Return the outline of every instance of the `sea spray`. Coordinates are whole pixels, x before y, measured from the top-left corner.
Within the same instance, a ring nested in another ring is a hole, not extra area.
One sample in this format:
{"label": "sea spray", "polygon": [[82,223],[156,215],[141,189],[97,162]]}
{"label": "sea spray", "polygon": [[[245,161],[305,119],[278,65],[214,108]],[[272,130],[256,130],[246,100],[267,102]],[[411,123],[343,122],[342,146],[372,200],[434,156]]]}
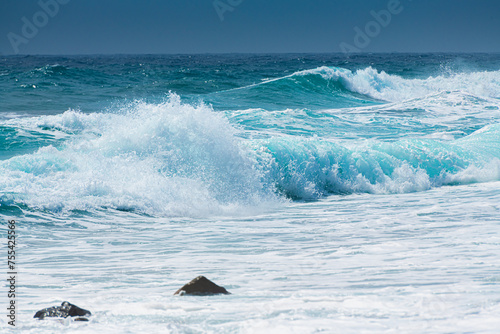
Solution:
{"label": "sea spray", "polygon": [[1,163],[2,174],[0,185],[5,192],[22,193],[21,199],[31,206],[56,210],[87,209],[106,207],[143,212],[152,214],[183,215],[192,215],[223,212],[225,208],[237,205],[257,205],[262,201],[274,198],[273,193],[262,188],[260,172],[235,135],[236,131],[224,117],[202,104],[195,106],[181,103],[179,97],[173,94],[163,103],[154,105],[142,102],[136,102],[114,113],[88,115],[72,111],[67,112],[59,116],[47,116],[43,121],[31,120],[46,128],[67,132],[76,131],[75,137],[56,147],[52,145],[43,147],[33,154],[17,156]]}

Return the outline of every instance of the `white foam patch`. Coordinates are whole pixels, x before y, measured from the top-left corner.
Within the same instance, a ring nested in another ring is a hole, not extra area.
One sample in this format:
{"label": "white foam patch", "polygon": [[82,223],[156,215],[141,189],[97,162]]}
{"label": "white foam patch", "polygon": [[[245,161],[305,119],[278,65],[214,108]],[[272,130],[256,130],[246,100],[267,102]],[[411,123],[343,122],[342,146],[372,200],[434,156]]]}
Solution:
{"label": "white foam patch", "polygon": [[443,180],[443,184],[467,184],[487,182],[495,181],[500,180],[500,159],[495,158],[495,159],[480,167],[473,165],[455,174],[447,174]]}

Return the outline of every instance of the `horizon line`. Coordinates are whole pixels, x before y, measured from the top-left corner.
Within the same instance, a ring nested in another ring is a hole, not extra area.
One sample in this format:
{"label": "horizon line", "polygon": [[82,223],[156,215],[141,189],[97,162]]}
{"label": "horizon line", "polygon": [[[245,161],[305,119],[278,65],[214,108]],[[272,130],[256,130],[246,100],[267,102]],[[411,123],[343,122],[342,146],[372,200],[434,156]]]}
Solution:
{"label": "horizon line", "polygon": [[59,54],[45,53],[30,54],[26,53],[12,54],[4,54],[0,53],[0,57],[20,57],[43,56],[51,57],[52,56],[174,56],[211,55],[318,55],[322,54],[327,55],[343,55],[347,57],[353,56],[374,55],[404,54],[411,55],[424,55],[431,54],[454,55],[463,55],[470,54],[468,55],[485,54],[500,54],[500,51],[489,52],[481,51],[474,51],[470,52],[460,51],[436,51],[414,52],[403,52],[399,51],[385,52],[368,52],[346,53],[336,51],[338,52],[211,52],[189,53],[63,53]]}

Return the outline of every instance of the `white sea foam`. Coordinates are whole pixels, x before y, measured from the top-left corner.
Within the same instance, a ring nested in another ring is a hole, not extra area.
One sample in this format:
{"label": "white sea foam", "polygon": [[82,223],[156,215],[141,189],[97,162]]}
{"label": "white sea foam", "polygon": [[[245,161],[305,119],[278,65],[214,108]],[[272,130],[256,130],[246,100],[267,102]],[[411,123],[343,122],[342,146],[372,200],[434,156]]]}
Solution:
{"label": "white sea foam", "polygon": [[[47,213],[35,212],[22,219],[22,237],[20,241],[22,260],[20,305],[17,331],[24,333],[180,333],[291,332],[394,333],[394,329],[409,333],[445,333],[461,331],[494,334],[498,328],[500,261],[498,256],[500,199],[497,182],[435,189],[422,193],[395,195],[368,195],[338,196],[310,203],[290,203],[286,208],[260,215],[211,219],[162,219],[108,211],[89,216],[59,218]],[[90,323],[41,321],[31,318],[38,309],[60,304],[64,299],[93,312]],[[180,286],[200,274],[227,288],[233,295],[208,297],[172,296]],[[5,330],[8,325],[2,321],[0,329]]]}

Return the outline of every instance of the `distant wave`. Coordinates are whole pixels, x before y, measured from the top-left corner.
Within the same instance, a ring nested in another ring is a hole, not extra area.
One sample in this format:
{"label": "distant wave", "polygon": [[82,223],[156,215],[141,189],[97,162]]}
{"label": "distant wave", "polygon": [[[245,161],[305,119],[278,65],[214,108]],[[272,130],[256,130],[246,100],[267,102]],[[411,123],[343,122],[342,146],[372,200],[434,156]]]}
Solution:
{"label": "distant wave", "polygon": [[68,67],[63,65],[58,64],[54,64],[52,65],[46,65],[42,67],[34,69],[31,73],[40,73],[44,75],[57,75],[64,74],[68,71]]}
{"label": "distant wave", "polygon": [[264,81],[260,83],[239,88],[231,91],[257,91],[262,94],[271,93],[277,97],[291,93],[292,99],[294,94],[320,94],[324,98],[330,95],[334,95],[360,99],[374,100],[390,102],[399,102],[444,92],[452,92],[459,91],[479,97],[500,98],[500,71],[486,72],[457,73],[445,76],[431,76],[425,79],[410,79],[380,71],[370,67],[353,71],[343,68],[322,66],[318,68],[296,72],[290,75]]}
{"label": "distant wave", "polygon": [[227,105],[228,102],[241,103],[241,107],[248,107],[255,101],[259,101],[259,106],[264,106],[268,109],[274,109],[277,107],[288,107],[319,108],[335,107],[339,108],[351,106],[360,106],[368,104],[374,104],[380,101],[366,94],[351,90],[346,83],[338,78],[334,78],[328,75],[328,71],[349,72],[348,70],[335,68],[322,67],[314,70],[303,71],[294,73],[290,75],[273,79],[265,80],[259,83],[220,92],[211,96],[212,98],[221,99],[223,105]]}

